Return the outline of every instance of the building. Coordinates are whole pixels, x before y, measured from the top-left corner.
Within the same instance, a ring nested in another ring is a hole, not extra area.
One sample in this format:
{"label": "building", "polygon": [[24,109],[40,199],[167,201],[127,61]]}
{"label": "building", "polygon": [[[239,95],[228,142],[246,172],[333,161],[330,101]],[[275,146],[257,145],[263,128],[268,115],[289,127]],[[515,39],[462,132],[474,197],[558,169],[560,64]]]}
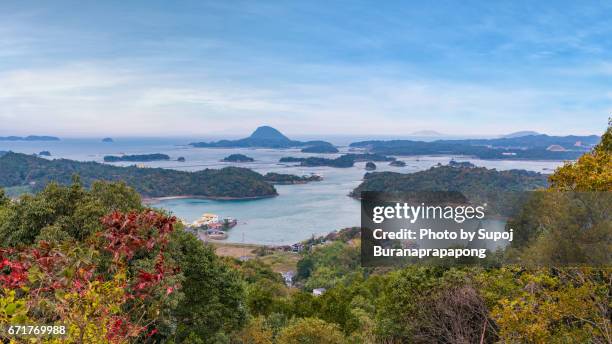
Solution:
{"label": "building", "polygon": [[217,214],[204,213],[201,218],[195,221],[191,224],[195,227],[199,227],[213,223],[219,223],[219,218]]}
{"label": "building", "polygon": [[304,248],[304,245],[300,243],[296,243],[296,244],[291,245],[291,251],[297,253],[302,252]]}
{"label": "building", "polygon": [[316,288],[312,290],[312,294],[315,296],[320,296],[325,293],[326,289],[327,288]]}

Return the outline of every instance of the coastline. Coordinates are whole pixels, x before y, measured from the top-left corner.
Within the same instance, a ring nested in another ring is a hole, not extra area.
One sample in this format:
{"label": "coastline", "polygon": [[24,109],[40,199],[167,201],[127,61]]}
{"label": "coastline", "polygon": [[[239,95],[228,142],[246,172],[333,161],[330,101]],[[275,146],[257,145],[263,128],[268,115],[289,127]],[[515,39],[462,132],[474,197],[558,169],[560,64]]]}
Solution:
{"label": "coastline", "polygon": [[244,200],[253,200],[277,197],[278,193],[273,195],[257,196],[240,197],[218,196],[209,196],[187,195],[166,196],[160,197],[142,197],[142,204],[153,204],[161,202],[161,201],[179,199],[197,199],[216,200],[221,201]]}

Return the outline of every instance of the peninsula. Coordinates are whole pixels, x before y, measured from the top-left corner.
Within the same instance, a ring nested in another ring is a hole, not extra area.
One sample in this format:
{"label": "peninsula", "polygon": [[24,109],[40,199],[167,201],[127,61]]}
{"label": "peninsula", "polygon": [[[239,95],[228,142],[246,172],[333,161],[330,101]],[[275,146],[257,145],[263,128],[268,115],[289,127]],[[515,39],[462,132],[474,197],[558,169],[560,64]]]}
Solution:
{"label": "peninsula", "polygon": [[122,181],[133,188],[145,197],[161,197],[184,196],[224,199],[243,199],[269,197],[278,195],[276,189],[269,183],[265,181],[262,175],[251,170],[237,167],[228,167],[220,169],[207,169],[195,172],[189,172],[158,168],[139,168],[135,166],[123,167],[115,166],[94,162],[82,162],[64,159],[51,160],[19,153],[9,152],[0,157],[0,187],[27,187],[34,192],[39,191],[52,181],[64,185],[70,184],[74,175],[78,175],[83,186],[90,187],[95,180],[114,181]]}
{"label": "peninsula", "polygon": [[289,139],[289,138],[276,129],[269,126],[259,126],[249,137],[236,140],[223,140],[212,142],[197,142],[189,144],[194,147],[207,148],[282,148],[289,148],[304,147],[326,145],[331,145],[331,143],[324,141],[298,141]]}

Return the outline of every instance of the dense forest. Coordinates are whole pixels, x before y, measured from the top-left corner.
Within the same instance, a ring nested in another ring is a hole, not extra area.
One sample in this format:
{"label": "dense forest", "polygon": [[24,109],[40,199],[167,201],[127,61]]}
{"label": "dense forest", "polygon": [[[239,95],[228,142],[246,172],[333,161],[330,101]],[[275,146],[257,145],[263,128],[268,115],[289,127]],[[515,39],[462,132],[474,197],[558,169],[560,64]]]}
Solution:
{"label": "dense forest", "polygon": [[350,194],[354,197],[359,197],[359,192],[366,191],[397,192],[430,191],[457,191],[467,193],[472,193],[488,192],[492,193],[533,190],[547,186],[547,180],[546,176],[536,172],[521,170],[515,170],[501,171],[468,165],[463,165],[456,162],[446,166],[434,166],[427,170],[406,174],[394,172],[376,172],[366,173],[363,182]]}
{"label": "dense forest", "polygon": [[[262,249],[260,257],[244,261],[215,255],[215,248],[186,232],[174,218],[155,210],[143,208],[139,194],[122,183],[95,182],[87,190],[77,178],[68,187],[50,183],[42,192],[12,201],[0,194],[0,324],[64,324],[68,330],[61,343],[200,343],[285,344],[314,343],[612,343],[610,299],[612,280],[608,256],[603,255],[607,267],[565,267],[563,261],[574,252],[609,246],[611,226],[607,208],[594,213],[585,210],[581,202],[540,203],[536,217],[531,207],[514,219],[518,232],[541,228],[535,237],[520,241],[507,254],[521,263],[484,268],[455,265],[434,267],[416,265],[399,268],[364,268],[360,266],[359,229],[350,229],[307,241],[303,252],[283,255]],[[612,192],[612,126],[608,127],[600,144],[575,162],[565,164],[551,175],[546,193],[554,198],[568,191],[591,194]],[[287,255],[298,255],[296,282],[289,288],[270,264]],[[462,173],[459,167],[436,167],[433,173]],[[577,232],[589,234],[587,242],[572,240]],[[531,259],[547,263],[533,267],[522,263]],[[10,337],[2,331],[4,342]],[[485,170],[480,177],[489,178]]]}
{"label": "dense forest", "polygon": [[[600,139],[596,136],[559,136],[537,135],[529,135],[511,138],[483,139],[448,140],[438,140],[430,142],[406,140],[372,141],[351,142],[350,147],[365,148],[374,153],[393,155],[437,155],[441,154],[474,156],[483,159],[503,159],[560,160],[572,160],[577,158],[593,147]],[[547,149],[553,145],[558,146],[561,151]]]}
{"label": "dense forest", "polygon": [[116,181],[123,181],[142,195],[146,197],[155,197],[187,195],[204,197],[233,198],[259,197],[276,196],[276,190],[257,173],[250,170],[236,167],[228,167],[221,169],[207,169],[195,172],[188,172],[157,168],[120,167],[92,162],[81,162],[64,159],[49,160],[18,153],[8,153],[0,157],[0,186],[11,187],[28,185],[33,187],[34,191],[42,190],[49,182],[55,182],[66,185],[71,183],[73,175],[79,175],[82,183],[87,187],[97,180]]}

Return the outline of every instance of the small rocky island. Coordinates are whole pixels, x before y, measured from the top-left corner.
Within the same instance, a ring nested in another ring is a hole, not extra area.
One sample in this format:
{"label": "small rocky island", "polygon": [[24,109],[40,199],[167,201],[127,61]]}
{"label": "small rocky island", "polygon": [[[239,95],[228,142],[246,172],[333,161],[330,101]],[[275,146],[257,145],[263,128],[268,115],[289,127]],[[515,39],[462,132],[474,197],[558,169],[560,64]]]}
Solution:
{"label": "small rocky island", "polygon": [[104,138],[100,141],[107,143],[111,143],[115,141],[112,138],[108,137]]}
{"label": "small rocky island", "polygon": [[389,165],[391,166],[398,167],[405,167],[406,165],[407,164],[403,161],[399,160],[394,160],[396,161],[392,161]]}
{"label": "small rocky island", "polygon": [[232,154],[221,160],[224,162],[240,162],[238,163],[252,162],[255,160],[254,159],[248,156],[241,154]]}
{"label": "small rocky island", "polygon": [[179,162],[184,162],[186,161],[185,157],[181,157],[183,156],[177,158],[178,163]]}
{"label": "small rocky island", "polygon": [[376,167],[375,163],[371,162],[367,162],[365,166],[365,169],[369,171],[371,171],[376,170],[377,166]]}
{"label": "small rocky island", "polygon": [[147,162],[151,161],[170,160],[170,158],[168,155],[159,153],[155,153],[151,154],[132,155],[114,156],[104,156],[104,162],[125,162],[123,161],[132,162]]}

